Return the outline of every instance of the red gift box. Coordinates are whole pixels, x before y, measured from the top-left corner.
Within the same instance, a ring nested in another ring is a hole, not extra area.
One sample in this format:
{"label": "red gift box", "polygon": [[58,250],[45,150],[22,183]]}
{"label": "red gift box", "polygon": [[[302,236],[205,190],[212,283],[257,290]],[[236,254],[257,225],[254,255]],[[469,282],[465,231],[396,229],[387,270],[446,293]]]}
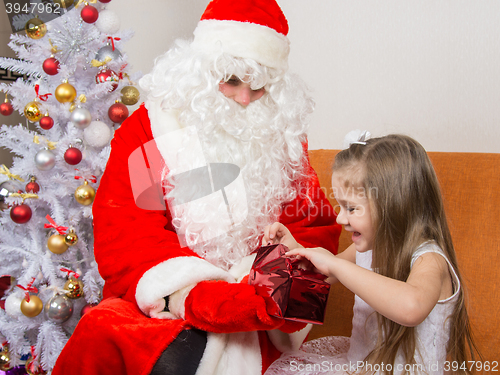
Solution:
{"label": "red gift box", "polygon": [[268,298],[268,313],[273,316],[281,317],[285,319],[306,323],[323,324],[330,285],[324,281],[325,276],[311,271],[303,270],[298,268],[299,260],[288,258],[283,255],[289,250],[285,245],[277,244],[259,248],[249,276],[249,284],[254,285],[259,294]]}

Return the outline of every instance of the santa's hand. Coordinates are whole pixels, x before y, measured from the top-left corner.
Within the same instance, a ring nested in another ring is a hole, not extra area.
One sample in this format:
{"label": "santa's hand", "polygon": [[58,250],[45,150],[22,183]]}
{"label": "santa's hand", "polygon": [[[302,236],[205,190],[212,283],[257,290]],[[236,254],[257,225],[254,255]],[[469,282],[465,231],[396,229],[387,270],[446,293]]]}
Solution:
{"label": "santa's hand", "polygon": [[282,244],[288,247],[289,249],[302,248],[302,246],[295,239],[291,233],[286,226],[278,222],[276,222],[271,225],[265,227],[264,232],[264,236],[262,242],[263,246],[274,244]]}
{"label": "santa's hand", "polygon": [[230,283],[223,281],[202,281],[191,290],[185,301],[185,319],[194,327],[208,332],[225,333],[276,329],[285,323],[283,319],[270,316],[267,312],[265,298],[257,294],[254,286],[242,283]]}

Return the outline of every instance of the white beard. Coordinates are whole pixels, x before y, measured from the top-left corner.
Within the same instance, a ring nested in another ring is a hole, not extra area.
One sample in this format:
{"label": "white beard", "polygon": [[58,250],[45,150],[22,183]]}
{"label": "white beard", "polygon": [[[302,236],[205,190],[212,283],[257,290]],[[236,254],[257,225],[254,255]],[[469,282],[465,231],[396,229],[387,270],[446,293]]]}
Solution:
{"label": "white beard", "polygon": [[[179,121],[184,124],[194,125],[207,163],[230,163],[239,166],[244,187],[234,193],[228,192],[229,207],[221,200],[200,199],[190,202],[189,208],[184,208],[170,206],[173,218],[172,222],[178,234],[183,234],[185,244],[206,260],[217,266],[227,269],[255,250],[259,246],[264,227],[278,220],[283,203],[293,200],[296,196],[296,182],[302,174],[301,158],[294,160],[289,155],[302,155],[301,132],[286,132],[285,126],[275,119],[280,117],[278,111],[265,97],[252,103],[245,108],[215,92],[212,97],[205,98],[212,108],[219,108],[219,110],[206,111],[191,109],[183,111],[179,117]],[[177,192],[182,192],[193,187],[184,182],[175,181],[175,170],[171,170],[166,178],[167,184],[174,187],[167,195],[169,202],[175,201]],[[227,227],[220,218],[228,211],[237,212],[239,203],[245,205],[246,214],[241,223]],[[179,158],[189,157],[191,150],[181,149],[178,154]],[[240,195],[242,191],[246,192],[246,197]],[[224,233],[215,236],[209,233]]]}

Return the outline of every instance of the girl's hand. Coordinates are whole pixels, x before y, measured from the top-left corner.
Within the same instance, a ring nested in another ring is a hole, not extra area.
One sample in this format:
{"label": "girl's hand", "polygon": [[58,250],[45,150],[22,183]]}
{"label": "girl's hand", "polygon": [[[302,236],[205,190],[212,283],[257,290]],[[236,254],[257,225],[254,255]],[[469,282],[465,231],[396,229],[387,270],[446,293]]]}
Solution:
{"label": "girl's hand", "polygon": [[322,274],[328,277],[334,276],[331,271],[331,266],[335,261],[335,255],[323,248],[296,248],[296,249],[289,251],[285,254],[288,257],[296,257],[299,259],[305,258],[312,264],[314,268],[313,270]]}
{"label": "girl's hand", "polygon": [[265,227],[264,232],[264,236],[262,240],[262,245],[264,246],[272,244],[282,244],[286,246],[290,249],[303,248],[294,238],[293,236],[286,226],[278,222],[276,222],[271,225]]}

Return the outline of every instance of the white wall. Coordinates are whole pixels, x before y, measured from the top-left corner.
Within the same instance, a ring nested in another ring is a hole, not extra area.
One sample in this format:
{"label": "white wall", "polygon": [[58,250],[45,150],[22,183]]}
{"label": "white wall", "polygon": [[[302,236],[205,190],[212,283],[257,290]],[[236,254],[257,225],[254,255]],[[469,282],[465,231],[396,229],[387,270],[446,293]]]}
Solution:
{"label": "white wall", "polygon": [[[500,35],[500,0],[278,0],[290,24],[291,55],[290,62],[291,70],[300,74],[310,86],[317,105],[310,132],[310,148],[340,148],[345,134],[354,128],[368,129],[376,136],[398,131],[416,137],[429,151],[500,152]],[[130,0],[114,0],[107,6],[119,14],[123,27],[133,28],[137,34],[124,48],[133,67],[146,73],[151,69],[154,58],[167,49],[176,37],[189,37],[209,0],[153,0],[142,3]]]}
{"label": "white wall", "polygon": [[340,148],[345,131],[356,128],[367,129],[378,135],[394,132],[406,133],[416,138],[430,151],[470,151],[499,152],[500,124],[500,2],[495,0],[300,0],[278,0],[290,23],[290,38],[292,42],[291,69],[300,72],[313,89],[317,106],[310,138],[311,148]]}
{"label": "white wall", "polygon": [[113,0],[106,7],[116,12],[120,19],[122,29],[132,29],[135,33],[134,37],[122,48],[127,54],[131,65],[135,71],[139,70],[146,74],[152,69],[155,58],[165,52],[171,45],[174,40],[180,37],[190,38],[209,0],[150,0],[139,2],[132,0]]}

